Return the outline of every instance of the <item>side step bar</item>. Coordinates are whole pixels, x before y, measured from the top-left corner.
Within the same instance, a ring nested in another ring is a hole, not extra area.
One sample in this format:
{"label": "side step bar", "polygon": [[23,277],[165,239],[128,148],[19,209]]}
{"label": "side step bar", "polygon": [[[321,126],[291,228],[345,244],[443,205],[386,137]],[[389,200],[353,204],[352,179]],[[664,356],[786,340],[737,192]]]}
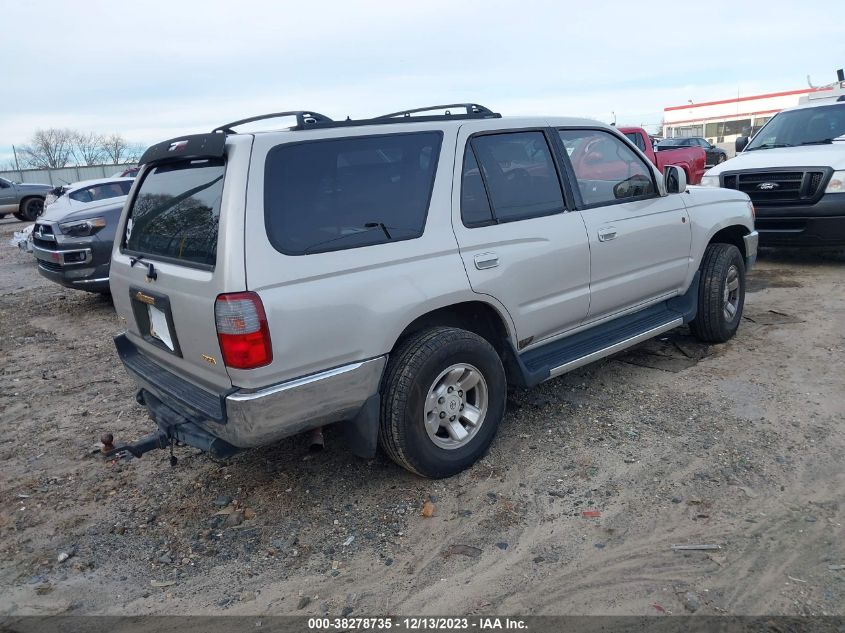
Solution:
{"label": "side step bar", "polygon": [[531,387],[572,370],[640,343],[692,320],[697,312],[697,302],[699,274],[697,273],[685,294],[646,308],[636,313],[623,316],[592,328],[552,342],[519,355],[514,353],[509,357],[517,362],[510,365],[523,380],[522,386]]}
{"label": "side step bar", "polygon": [[679,317],[678,318],[631,337],[612,344],[604,348],[558,366],[550,369],[549,379],[553,378],[592,362],[611,355],[632,346],[645,341],[667,331],[683,325],[683,319]]}

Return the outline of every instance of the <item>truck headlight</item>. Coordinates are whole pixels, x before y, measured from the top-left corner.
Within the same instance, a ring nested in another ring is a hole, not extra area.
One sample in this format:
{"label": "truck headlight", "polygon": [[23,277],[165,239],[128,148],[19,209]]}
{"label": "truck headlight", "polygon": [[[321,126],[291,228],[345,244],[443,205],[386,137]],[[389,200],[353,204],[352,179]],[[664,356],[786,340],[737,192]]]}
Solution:
{"label": "truck headlight", "polygon": [[63,223],[60,223],[59,226],[63,234],[74,237],[80,237],[93,235],[106,226],[106,220],[101,217]]}
{"label": "truck headlight", "polygon": [[825,193],[845,193],[845,171],[835,171],[833,174],[825,190]]}
{"label": "truck headlight", "polygon": [[700,186],[711,187],[719,187],[720,185],[719,176],[712,176],[704,175],[700,182]]}

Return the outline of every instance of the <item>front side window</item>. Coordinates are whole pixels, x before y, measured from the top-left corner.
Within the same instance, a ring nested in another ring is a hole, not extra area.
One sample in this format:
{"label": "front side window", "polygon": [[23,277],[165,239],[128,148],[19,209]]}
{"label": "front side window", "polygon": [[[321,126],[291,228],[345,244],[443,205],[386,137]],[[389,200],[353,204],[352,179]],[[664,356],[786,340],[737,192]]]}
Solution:
{"label": "front side window", "polygon": [[601,130],[581,129],[559,130],[560,137],[569,154],[584,205],[600,205],[651,197],[657,194],[652,172],[642,159],[621,140],[611,133]]}
{"label": "front side window", "polygon": [[268,153],[265,168],[265,225],[269,241],[278,251],[290,255],[305,255],[373,245],[421,237],[424,229],[442,138],[438,131],[377,136],[365,136],[279,145]]}
{"label": "front side window", "polygon": [[146,173],[129,211],[124,246],[127,251],[196,266],[213,267],[216,261],[220,207],[223,187],[224,165],[222,159],[185,161],[157,166]]}
{"label": "front side window", "polygon": [[[468,195],[470,187],[481,208],[471,208],[471,213],[484,214],[479,181],[485,188],[495,222],[505,222],[538,217],[560,212],[565,209],[560,184],[549,147],[544,134],[538,131],[510,133],[475,136],[467,150],[467,156],[473,154],[473,161],[465,166],[464,192]],[[466,224],[467,216],[463,206],[468,201],[462,192],[462,211]],[[479,177],[475,177],[476,162],[480,169]]]}

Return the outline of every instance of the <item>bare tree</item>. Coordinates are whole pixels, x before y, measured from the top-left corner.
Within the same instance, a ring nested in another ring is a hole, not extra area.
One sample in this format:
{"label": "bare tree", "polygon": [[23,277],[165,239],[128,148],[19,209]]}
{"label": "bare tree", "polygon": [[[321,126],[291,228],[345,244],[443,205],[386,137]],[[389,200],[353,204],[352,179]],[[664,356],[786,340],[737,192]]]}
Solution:
{"label": "bare tree", "polygon": [[37,129],[29,144],[19,149],[23,164],[36,168],[62,168],[66,166],[72,161],[74,148],[73,141],[75,134],[74,130],[50,128],[45,130]]}
{"label": "bare tree", "polygon": [[104,147],[104,138],[100,135],[91,132],[87,133],[76,131],[73,136],[73,151],[77,164],[89,166],[102,164],[106,154]]}
{"label": "bare tree", "polygon": [[140,155],[140,146],[130,143],[119,133],[114,133],[102,138],[102,146],[105,156],[111,163],[118,164],[130,163],[136,161]]}

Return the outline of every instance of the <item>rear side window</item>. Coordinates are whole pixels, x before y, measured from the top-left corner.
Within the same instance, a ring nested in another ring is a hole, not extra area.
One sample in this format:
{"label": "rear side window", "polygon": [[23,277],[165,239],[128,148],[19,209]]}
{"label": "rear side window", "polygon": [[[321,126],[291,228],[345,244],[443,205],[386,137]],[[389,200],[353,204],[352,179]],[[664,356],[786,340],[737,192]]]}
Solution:
{"label": "rear side window", "polygon": [[[548,144],[543,133],[538,131],[521,132],[478,136],[470,142],[474,156],[481,168],[484,183],[496,222],[506,222],[548,215],[562,211],[564,206],[561,188]],[[465,174],[464,187],[468,185],[478,191],[477,180],[472,177],[472,165],[465,164],[465,169],[470,168]],[[480,196],[480,192],[472,195]]]}
{"label": "rear side window", "polygon": [[124,246],[127,251],[191,265],[213,268],[216,258],[220,205],[223,187],[224,167],[222,160],[195,160],[157,166],[144,176],[129,212]]}
{"label": "rear side window", "polygon": [[76,201],[85,203],[99,201],[120,196],[127,195],[132,183],[128,181],[124,182],[106,183],[92,186],[77,190],[68,194],[70,198]]}
{"label": "rear side window", "polygon": [[357,137],[278,145],[268,153],[265,169],[265,224],[269,241],[278,251],[290,255],[306,255],[418,238],[424,229],[442,137],[439,132],[415,133]]}

